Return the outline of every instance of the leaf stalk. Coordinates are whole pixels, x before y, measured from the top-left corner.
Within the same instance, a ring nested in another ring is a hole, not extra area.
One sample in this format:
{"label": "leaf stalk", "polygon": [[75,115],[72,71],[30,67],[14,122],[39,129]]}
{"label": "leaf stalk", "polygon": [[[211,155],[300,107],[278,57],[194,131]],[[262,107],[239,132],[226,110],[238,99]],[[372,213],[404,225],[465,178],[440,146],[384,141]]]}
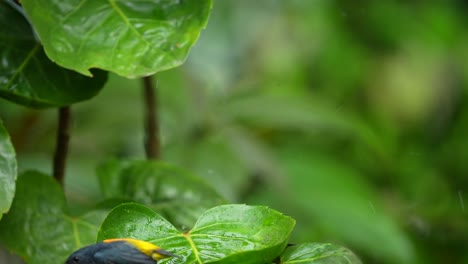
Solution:
{"label": "leaf stalk", "polygon": [[70,136],[71,110],[71,106],[67,106],[59,108],[58,113],[58,125],[56,141],[56,146],[53,163],[53,176],[63,187],[64,183],[68,151]]}
{"label": "leaf stalk", "polygon": [[153,81],[153,76],[148,76],[143,78],[143,86],[145,109],[145,150],[147,159],[153,159],[155,160],[160,158],[160,150],[161,146],[160,137],[158,111],[157,88],[157,82]]}

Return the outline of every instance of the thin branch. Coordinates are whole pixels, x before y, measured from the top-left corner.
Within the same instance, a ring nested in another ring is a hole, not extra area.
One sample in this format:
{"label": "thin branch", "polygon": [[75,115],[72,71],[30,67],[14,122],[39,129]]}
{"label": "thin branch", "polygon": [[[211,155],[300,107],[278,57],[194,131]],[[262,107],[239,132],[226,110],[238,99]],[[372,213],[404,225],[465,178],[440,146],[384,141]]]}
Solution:
{"label": "thin branch", "polygon": [[159,121],[157,112],[158,108],[158,103],[156,90],[157,88],[154,84],[151,76],[143,78],[144,99],[145,105],[145,148],[147,159],[160,159],[160,145],[161,147],[159,132]]}
{"label": "thin branch", "polygon": [[58,115],[58,127],[56,141],[56,147],[54,156],[53,167],[53,176],[63,187],[64,183],[66,164],[70,135],[71,111],[70,105],[65,107],[59,108]]}

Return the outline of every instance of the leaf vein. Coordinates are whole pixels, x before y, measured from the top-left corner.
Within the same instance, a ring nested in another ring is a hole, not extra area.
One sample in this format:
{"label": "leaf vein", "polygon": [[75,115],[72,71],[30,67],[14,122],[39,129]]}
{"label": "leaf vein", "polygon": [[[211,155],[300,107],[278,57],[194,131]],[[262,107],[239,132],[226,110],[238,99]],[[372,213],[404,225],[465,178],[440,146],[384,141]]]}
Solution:
{"label": "leaf vein", "polygon": [[40,46],[39,44],[36,44],[28,54],[17,69],[16,70],[6,85],[7,89],[8,88],[12,85],[13,82],[24,69],[37,52],[39,50]]}

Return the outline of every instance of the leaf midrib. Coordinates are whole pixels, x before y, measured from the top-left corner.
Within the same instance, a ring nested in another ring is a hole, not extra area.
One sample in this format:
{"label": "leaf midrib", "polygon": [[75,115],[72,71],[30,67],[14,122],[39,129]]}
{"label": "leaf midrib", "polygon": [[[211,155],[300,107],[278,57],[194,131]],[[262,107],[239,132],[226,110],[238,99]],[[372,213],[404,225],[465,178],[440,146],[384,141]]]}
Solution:
{"label": "leaf midrib", "polygon": [[11,77],[6,86],[9,89],[13,82],[24,69],[37,52],[39,50],[40,46],[39,44],[36,44],[31,50],[26,57],[22,62]]}
{"label": "leaf midrib", "polygon": [[191,237],[190,233],[184,233],[183,235],[187,240],[189,242],[190,246],[195,257],[197,262],[201,264],[203,263],[200,258],[198,249],[196,247]]}
{"label": "leaf midrib", "polygon": [[109,2],[109,3],[115,11],[122,19],[127,26],[133,32],[143,41],[147,44],[149,44],[148,42],[141,34],[133,25],[129,20],[122,10],[117,4],[115,0],[108,0]]}

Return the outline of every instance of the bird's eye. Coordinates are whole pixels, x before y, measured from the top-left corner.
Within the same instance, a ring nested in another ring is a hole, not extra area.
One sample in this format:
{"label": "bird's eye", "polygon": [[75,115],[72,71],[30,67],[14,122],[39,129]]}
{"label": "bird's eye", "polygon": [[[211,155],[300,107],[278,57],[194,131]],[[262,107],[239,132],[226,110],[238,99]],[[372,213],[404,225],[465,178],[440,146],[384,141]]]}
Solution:
{"label": "bird's eye", "polygon": [[79,257],[78,256],[74,256],[73,259],[76,263],[77,262],[79,261]]}

